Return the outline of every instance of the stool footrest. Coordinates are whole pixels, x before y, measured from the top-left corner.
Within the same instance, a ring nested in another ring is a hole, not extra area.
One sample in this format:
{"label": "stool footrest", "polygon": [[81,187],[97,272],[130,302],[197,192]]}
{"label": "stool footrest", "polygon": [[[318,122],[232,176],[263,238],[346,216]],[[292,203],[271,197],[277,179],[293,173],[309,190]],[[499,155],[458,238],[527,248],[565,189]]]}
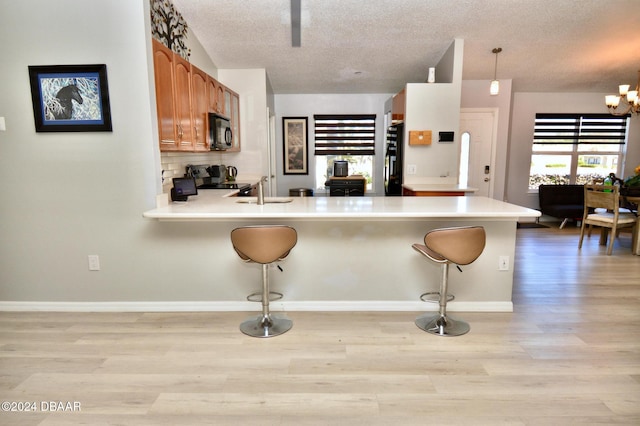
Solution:
{"label": "stool footrest", "polygon": [[[420,297],[421,300],[427,302],[435,303],[439,303],[440,299],[440,292],[426,292],[428,293],[423,293]],[[447,294],[447,302],[451,301],[455,299],[455,296],[451,294]]]}
{"label": "stool footrest", "polygon": [[[250,294],[246,299],[249,301],[256,302],[262,302],[262,292],[258,292]],[[278,292],[270,291],[269,294],[269,301],[279,300],[283,298],[283,294]]]}

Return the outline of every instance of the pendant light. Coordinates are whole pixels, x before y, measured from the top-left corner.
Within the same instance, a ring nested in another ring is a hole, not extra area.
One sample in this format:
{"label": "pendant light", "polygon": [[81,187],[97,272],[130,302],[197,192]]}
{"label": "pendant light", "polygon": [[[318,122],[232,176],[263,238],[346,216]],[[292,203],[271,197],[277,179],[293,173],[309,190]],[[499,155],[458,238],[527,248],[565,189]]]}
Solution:
{"label": "pendant light", "polygon": [[490,95],[495,96],[499,94],[499,80],[497,80],[497,73],[498,55],[502,50],[503,49],[499,47],[492,49],[492,52],[496,55],[495,59],[494,78],[491,82],[490,87]]}

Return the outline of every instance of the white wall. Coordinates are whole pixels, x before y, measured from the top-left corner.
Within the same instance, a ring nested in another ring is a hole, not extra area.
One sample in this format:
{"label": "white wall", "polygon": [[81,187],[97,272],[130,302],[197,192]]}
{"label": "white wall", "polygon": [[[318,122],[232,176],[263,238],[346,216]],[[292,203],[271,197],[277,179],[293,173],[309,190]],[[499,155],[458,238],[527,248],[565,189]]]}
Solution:
{"label": "white wall", "polygon": [[212,77],[219,80],[218,71],[217,67],[214,64],[193,32],[189,29],[186,36],[186,42],[189,47],[191,55],[189,57],[189,62],[196,66],[203,71]]}
{"label": "white wall", "polygon": [[[290,188],[314,188],[315,170],[313,152],[313,137],[314,131],[313,118],[314,114],[376,114],[376,138],[375,147],[377,160],[375,164],[374,176],[376,177],[374,192],[378,195],[384,194],[383,183],[383,167],[385,135],[386,131],[384,124],[384,103],[393,94],[307,94],[298,95],[275,95],[276,123],[276,137],[277,183],[277,192],[279,196],[287,196]],[[308,117],[309,175],[284,175],[283,170],[282,117]]]}
{"label": "white wall", "polygon": [[[460,83],[448,83],[436,84],[415,83],[406,85],[405,93],[404,146],[404,183],[410,184],[421,183],[437,183],[441,181],[445,183],[457,183],[458,177],[459,150],[460,138],[459,130],[460,118]],[[432,134],[432,145],[409,145],[409,131],[431,130]],[[439,143],[439,135],[441,131],[454,131],[454,143]],[[416,174],[408,175],[408,165],[416,165]]]}
{"label": "white wall", "polygon": [[[0,69],[4,83],[0,85],[0,116],[6,118],[7,132],[0,132],[0,190],[4,197],[0,205],[0,296],[1,300],[66,301],[198,299],[210,282],[199,278],[196,263],[192,290],[180,288],[179,283],[185,277],[175,266],[192,264],[193,244],[202,244],[197,235],[186,239],[170,239],[176,232],[142,218],[142,213],[155,206],[155,197],[160,187],[159,155],[151,79],[147,0],[58,0],[54,2],[45,1],[3,2],[0,17],[0,39],[5,41]],[[113,132],[85,133],[35,133],[27,66],[32,65],[89,64],[106,63],[113,125]],[[88,272],[87,257],[90,253],[100,255],[102,271]]]}
{"label": "white wall", "polygon": [[226,165],[233,165],[237,167],[240,175],[247,175],[262,176],[268,174],[268,130],[267,107],[267,84],[266,73],[264,69],[218,69],[219,81],[240,95],[240,119],[241,153],[224,153],[220,154],[222,162]]}

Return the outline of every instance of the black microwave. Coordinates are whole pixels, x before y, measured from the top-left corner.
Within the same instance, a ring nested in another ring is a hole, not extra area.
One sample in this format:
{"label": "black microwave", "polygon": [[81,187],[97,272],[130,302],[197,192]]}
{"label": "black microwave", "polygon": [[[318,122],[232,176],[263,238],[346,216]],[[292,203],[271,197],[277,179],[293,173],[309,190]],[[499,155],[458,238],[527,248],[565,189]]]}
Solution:
{"label": "black microwave", "polygon": [[210,150],[225,150],[231,148],[233,144],[233,136],[230,121],[227,117],[214,113],[209,113],[209,124]]}

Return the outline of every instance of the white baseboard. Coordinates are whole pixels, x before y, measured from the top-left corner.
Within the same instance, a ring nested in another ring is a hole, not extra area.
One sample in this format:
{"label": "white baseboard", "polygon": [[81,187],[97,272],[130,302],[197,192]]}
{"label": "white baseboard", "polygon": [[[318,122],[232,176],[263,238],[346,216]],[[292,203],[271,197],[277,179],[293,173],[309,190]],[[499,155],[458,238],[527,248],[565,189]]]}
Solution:
{"label": "white baseboard", "polygon": [[[260,303],[246,301],[202,302],[195,301],[191,302],[21,302],[1,301],[0,306],[0,311],[11,312],[27,312],[31,311],[50,312],[244,312],[261,311]],[[276,301],[270,303],[271,311],[324,311],[328,312],[349,311],[370,311],[375,312],[396,311],[417,312],[438,310],[438,304],[418,301]],[[453,302],[448,303],[447,310],[451,312],[513,312],[513,302],[494,301],[484,302]]]}

